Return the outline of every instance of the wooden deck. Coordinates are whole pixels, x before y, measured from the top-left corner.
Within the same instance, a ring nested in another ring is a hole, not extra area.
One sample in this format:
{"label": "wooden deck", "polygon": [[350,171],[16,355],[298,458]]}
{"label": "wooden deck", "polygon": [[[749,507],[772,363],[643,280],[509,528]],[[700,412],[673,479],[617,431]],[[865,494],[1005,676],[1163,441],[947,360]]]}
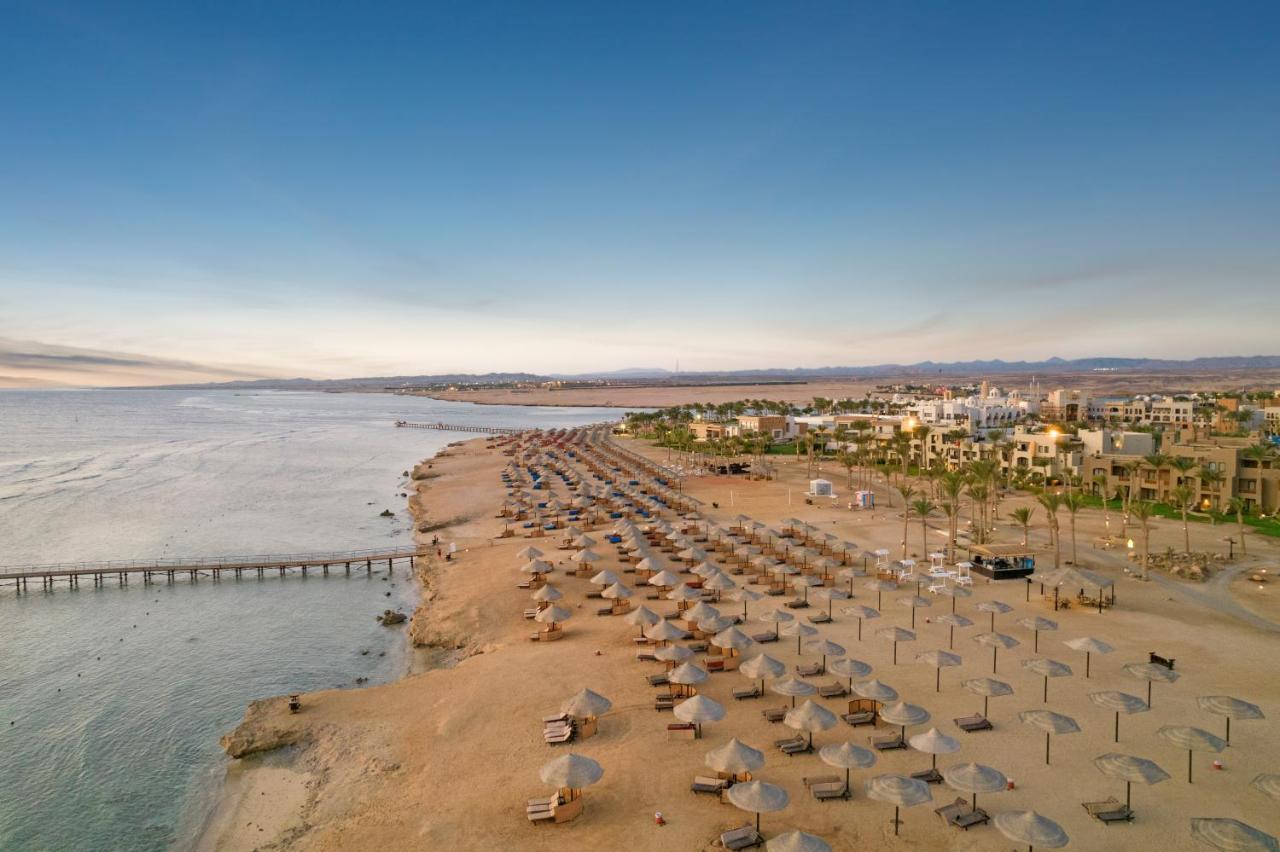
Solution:
{"label": "wooden deck", "polygon": [[395,426],[399,428],[427,429],[432,430],[504,435],[513,435],[528,431],[537,431],[522,428],[475,425],[462,425],[441,423],[419,423],[404,421],[396,421]]}

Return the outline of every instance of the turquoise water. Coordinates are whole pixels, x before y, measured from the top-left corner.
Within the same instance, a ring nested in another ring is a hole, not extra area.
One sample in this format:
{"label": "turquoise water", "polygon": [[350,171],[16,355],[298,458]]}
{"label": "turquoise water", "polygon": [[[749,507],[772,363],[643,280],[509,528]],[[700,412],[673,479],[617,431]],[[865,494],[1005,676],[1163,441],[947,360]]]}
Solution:
{"label": "turquoise water", "polygon": [[[16,596],[11,588],[0,589],[0,850],[158,850],[188,845],[202,820],[226,765],[216,739],[234,726],[252,698],[331,687],[355,688],[358,676],[377,683],[398,677],[407,664],[403,628],[382,628],[373,617],[387,607],[411,608],[416,594],[403,566],[390,578],[386,573],[232,580],[93,587]],[[400,473],[461,434],[392,428],[395,419],[502,425],[567,426],[610,418],[611,411],[474,406],[378,394],[101,392],[0,393],[0,564],[125,558],[352,549],[412,544]],[[385,507],[397,513],[392,520],[378,516]]]}

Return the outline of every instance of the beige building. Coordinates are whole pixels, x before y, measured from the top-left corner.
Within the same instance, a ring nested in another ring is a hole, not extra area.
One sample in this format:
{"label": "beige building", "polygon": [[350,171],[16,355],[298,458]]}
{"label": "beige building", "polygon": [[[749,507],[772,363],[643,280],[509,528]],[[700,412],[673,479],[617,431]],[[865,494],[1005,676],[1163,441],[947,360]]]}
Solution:
{"label": "beige building", "polygon": [[[1164,447],[1161,452],[1167,456],[1189,458],[1197,465],[1184,475],[1168,464],[1157,470],[1144,462],[1132,475],[1133,494],[1138,499],[1172,504],[1172,490],[1185,484],[1193,488],[1196,509],[1223,511],[1234,496],[1244,499],[1251,512],[1274,512],[1280,509],[1280,466],[1272,462],[1260,463],[1246,457],[1244,452],[1253,442],[1248,439],[1223,438],[1214,440],[1177,443]],[[1113,497],[1120,489],[1128,494],[1132,478],[1126,464],[1143,459],[1130,455],[1104,454],[1085,457],[1082,475],[1090,483],[1097,477],[1106,476],[1106,493]],[[1202,468],[1220,471],[1223,477],[1220,485],[1208,486],[1197,474]]]}
{"label": "beige building", "polygon": [[761,434],[766,435],[776,440],[789,437],[789,422],[787,417],[783,415],[739,415],[736,420],[741,434]]}

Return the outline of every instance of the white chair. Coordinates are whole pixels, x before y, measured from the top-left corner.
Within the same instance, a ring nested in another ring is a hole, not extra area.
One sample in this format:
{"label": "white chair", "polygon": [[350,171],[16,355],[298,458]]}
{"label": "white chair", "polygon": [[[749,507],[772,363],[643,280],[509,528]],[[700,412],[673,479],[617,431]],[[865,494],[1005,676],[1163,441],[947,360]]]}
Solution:
{"label": "white chair", "polygon": [[965,586],[972,586],[972,580],[971,573],[972,563],[966,561],[957,563],[956,567],[957,571],[953,579],[956,585]]}

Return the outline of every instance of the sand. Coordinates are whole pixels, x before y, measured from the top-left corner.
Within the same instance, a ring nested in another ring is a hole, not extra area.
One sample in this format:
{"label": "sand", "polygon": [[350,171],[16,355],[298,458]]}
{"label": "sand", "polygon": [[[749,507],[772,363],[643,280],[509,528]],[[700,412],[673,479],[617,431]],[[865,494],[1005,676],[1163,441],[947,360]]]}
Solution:
{"label": "sand", "polygon": [[[854,800],[819,803],[806,793],[801,777],[834,772],[814,755],[782,756],[771,744],[793,732],[762,720],[759,710],[786,702],[777,695],[738,703],[729,692],[748,683],[737,673],[714,673],[700,691],[727,707],[725,721],[706,725],[702,741],[667,741],[668,714],[655,712],[645,676],[659,667],[634,660],[633,629],[616,618],[596,617],[586,581],[552,574],[575,613],[559,643],[530,643],[516,553],[529,539],[500,539],[498,472],[507,460],[478,440],[453,449],[434,464],[413,502],[424,517],[457,520],[438,534],[463,550],[455,562],[423,565],[424,601],[410,628],[415,640],[458,651],[460,662],[370,689],[305,694],[302,713],[291,717],[280,703],[259,714],[299,739],[286,762],[254,756],[228,828],[209,837],[206,848],[238,849],[558,849],[702,850],[751,816],[688,789],[707,752],[734,735],[767,753],[758,777],[784,787],[792,798],[788,809],[762,818],[766,837],[797,827],[821,835],[836,848],[1008,849],[1011,845],[990,826],[963,832],[944,826],[931,810],[963,794],[935,785],[934,803],[904,810],[900,837],[892,837],[892,807],[866,799],[860,781],[874,774],[926,769],[930,757],[911,751],[884,752],[872,770],[854,770]],[[1270,595],[1238,580],[1199,585],[1172,580],[1142,582],[1123,574],[1124,555],[1088,546],[1102,527],[1101,513],[1085,512],[1077,523],[1080,563],[1116,578],[1119,607],[1103,614],[1079,608],[1055,613],[1024,583],[975,583],[974,596],[958,603],[979,625],[955,633],[963,666],[942,671],[942,692],[934,692],[935,671],[914,661],[919,652],[947,647],[947,629],[927,620],[950,609],[947,598],[917,612],[918,641],[900,645],[898,666],[875,628],[910,625],[910,611],[890,602],[915,588],[885,595],[884,617],[868,624],[859,643],[856,619],[840,615],[820,633],[875,667],[874,675],[932,713],[932,724],[963,742],[959,754],[940,757],[940,766],[969,760],[996,766],[1015,781],[1016,789],[980,797],[987,811],[1033,808],[1060,822],[1080,849],[1193,848],[1186,822],[1191,816],[1231,816],[1278,834],[1280,822],[1274,803],[1246,786],[1255,773],[1280,768],[1280,746],[1271,720],[1236,723],[1225,755],[1194,755],[1195,784],[1186,782],[1187,755],[1154,735],[1162,724],[1190,724],[1221,734],[1223,721],[1196,708],[1196,695],[1229,694],[1258,703],[1273,719],[1280,710],[1280,625]],[[726,522],[741,511],[770,524],[794,515],[863,545],[901,552],[902,520],[894,508],[864,514],[803,504],[804,462],[784,462],[776,483],[712,477],[686,479],[685,490],[706,502],[709,515]],[[537,776],[540,766],[569,749],[591,757],[605,768],[604,778],[586,791],[586,813],[571,824],[532,826],[523,815],[525,799],[550,792]],[[971,640],[989,618],[972,607],[986,599],[1002,599],[1016,608],[995,623],[1023,644],[999,655],[997,678],[1012,683],[1016,694],[991,700],[992,733],[962,734],[950,720],[981,709],[981,699],[957,686],[962,679],[991,675],[992,653]],[[1135,823],[1108,828],[1090,819],[1079,803],[1124,794],[1124,784],[1098,774],[1090,760],[1111,750],[1152,758],[1174,777],[1160,785],[1134,789]],[[1152,712],[1121,719],[1121,743],[1112,743],[1112,715],[1089,702],[1087,692],[1112,688],[1145,696],[1146,685],[1120,672],[1122,663],[1146,660],[1149,650],[1177,659],[1178,683],[1155,685]],[[584,685],[613,699],[614,709],[600,720],[600,734],[566,748],[542,743],[539,719]],[[1060,631],[1040,634],[1040,654],[1072,665],[1074,677],[1052,680],[1045,705],[1040,678],[1022,670],[1020,661],[1031,658],[1032,636],[1015,619],[1033,613],[1058,620]],[[1046,707],[1076,718],[1083,732],[1054,738],[1052,765],[1044,765],[1044,734],[1018,722],[1017,711]],[[1084,680],[1084,658],[1061,643],[1084,634],[1115,644],[1117,652],[1093,659],[1091,680]],[[1280,550],[1272,540],[1252,537],[1246,571],[1275,567]],[[817,747],[847,739],[865,746],[872,731],[843,725],[814,736]],[[1152,536],[1152,550],[1181,545],[1180,523],[1160,520]],[[813,661],[786,639],[763,650],[790,665]],[[1193,526],[1193,547],[1218,550],[1223,529]],[[910,523],[908,550],[919,555],[920,523]],[[750,606],[753,617],[786,599],[768,598]],[[1018,541],[1022,531],[1000,523],[1000,540]],[[856,602],[876,606],[875,595],[855,585]],[[628,440],[625,445],[664,460],[666,453]],[[568,554],[535,542],[559,562]],[[667,602],[643,601],[660,612],[675,607]],[[653,812],[662,811],[668,825],[654,825]],[[841,711],[847,699],[820,702]],[[843,491],[843,473],[829,475]],[[611,554],[600,567],[619,567]],[[1003,503],[1002,518],[1018,501]]]}

